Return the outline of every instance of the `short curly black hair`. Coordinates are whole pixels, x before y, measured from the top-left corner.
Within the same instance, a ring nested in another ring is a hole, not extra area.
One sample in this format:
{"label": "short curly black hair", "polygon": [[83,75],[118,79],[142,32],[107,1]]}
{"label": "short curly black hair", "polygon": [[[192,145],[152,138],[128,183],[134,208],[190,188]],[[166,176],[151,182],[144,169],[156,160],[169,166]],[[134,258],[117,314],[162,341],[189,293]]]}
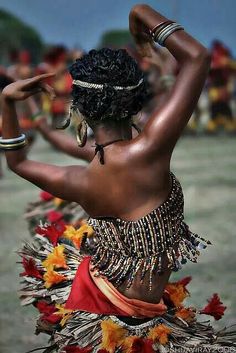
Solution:
{"label": "short curly black hair", "polygon": [[[112,120],[119,120],[131,117],[139,112],[142,108],[146,100],[147,95],[146,88],[146,81],[143,73],[138,66],[137,62],[129,55],[125,49],[112,50],[108,48],[104,48],[99,50],[92,50],[81,58],[76,60],[69,69],[73,80],[79,80],[90,83],[104,84],[103,89],[85,88],[75,85],[72,86],[72,94],[73,100],[72,105],[76,106],[79,110],[89,122],[98,123],[107,119]],[[137,85],[142,78],[142,82],[137,88],[130,90],[117,90],[112,86],[120,86],[124,87]]]}

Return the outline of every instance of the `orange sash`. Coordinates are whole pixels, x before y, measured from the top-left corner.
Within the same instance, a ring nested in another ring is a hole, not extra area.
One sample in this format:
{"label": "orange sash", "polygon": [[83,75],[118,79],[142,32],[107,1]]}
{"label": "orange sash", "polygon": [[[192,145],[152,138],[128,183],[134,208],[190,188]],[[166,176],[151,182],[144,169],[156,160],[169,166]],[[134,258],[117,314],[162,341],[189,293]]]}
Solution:
{"label": "orange sash", "polygon": [[90,275],[93,281],[100,291],[108,298],[111,303],[126,313],[130,316],[141,318],[152,318],[156,316],[161,316],[166,312],[167,308],[162,299],[158,304],[150,303],[135,299],[131,299],[126,297],[119,292],[109,281],[104,278],[100,277],[96,277],[94,271],[91,271],[91,264],[89,268],[90,270]]}

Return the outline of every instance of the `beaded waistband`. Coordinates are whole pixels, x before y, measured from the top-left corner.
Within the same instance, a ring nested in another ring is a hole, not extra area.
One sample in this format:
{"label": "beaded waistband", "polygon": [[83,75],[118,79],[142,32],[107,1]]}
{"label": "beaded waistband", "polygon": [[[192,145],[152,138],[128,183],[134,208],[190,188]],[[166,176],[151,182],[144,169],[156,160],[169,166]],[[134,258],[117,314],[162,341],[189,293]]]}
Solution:
{"label": "beaded waistband", "polygon": [[95,234],[94,238],[88,239],[85,244],[86,250],[92,257],[92,263],[98,274],[104,276],[117,287],[126,280],[127,282],[127,288],[130,287],[138,271],[141,271],[141,281],[143,281],[146,274],[149,273],[149,287],[151,290],[152,284],[152,278],[154,273],[162,273],[166,268],[166,257],[168,262],[167,267],[176,271],[188,260],[196,262],[199,254],[199,250],[205,248],[208,241],[191,232],[185,223],[183,214],[184,202],[182,188],[178,180],[173,173],[171,173],[172,183],[172,187],[169,195],[165,202],[145,216],[136,221],[126,221],[119,218],[88,218],[88,224],[93,227]]}

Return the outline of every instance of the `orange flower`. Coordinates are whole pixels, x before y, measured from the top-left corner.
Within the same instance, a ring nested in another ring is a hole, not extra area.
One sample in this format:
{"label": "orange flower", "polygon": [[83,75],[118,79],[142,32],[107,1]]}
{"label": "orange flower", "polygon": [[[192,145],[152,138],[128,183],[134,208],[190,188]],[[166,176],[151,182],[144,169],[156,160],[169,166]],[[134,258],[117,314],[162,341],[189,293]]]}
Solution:
{"label": "orange flower", "polygon": [[75,229],[74,227],[70,225],[66,226],[66,230],[64,232],[63,236],[68,239],[71,240],[76,248],[80,249],[81,243],[84,236],[85,236],[89,237],[93,235],[94,231],[92,227],[86,224],[83,224],[79,229]]}
{"label": "orange flower", "polygon": [[156,326],[149,331],[148,338],[155,342],[158,341],[160,344],[165,345],[167,342],[168,344],[168,336],[171,332],[171,329],[165,325],[163,324],[159,324],[161,325]]}
{"label": "orange flower", "polygon": [[182,306],[182,303],[185,298],[189,296],[189,293],[183,284],[175,283],[168,283],[165,289],[167,292],[170,299],[174,305],[174,306],[179,307],[177,306]]}
{"label": "orange flower", "polygon": [[110,319],[102,321],[101,325],[102,331],[102,343],[101,348],[105,349],[110,353],[114,353],[117,346],[118,348],[122,343],[127,332],[127,330],[121,327]]}
{"label": "orange flower", "polygon": [[43,266],[47,269],[52,266],[54,267],[52,268],[63,268],[67,269],[68,267],[66,263],[66,261],[64,253],[64,249],[65,249],[63,245],[57,245],[53,250],[42,263]]}
{"label": "orange flower", "polygon": [[50,288],[55,284],[57,284],[67,279],[64,275],[58,273],[53,270],[53,266],[49,266],[46,273],[44,274],[43,278],[45,282],[44,284],[46,288]]}
{"label": "orange flower", "polygon": [[195,319],[195,314],[196,316],[195,309],[193,308],[185,308],[184,307],[180,308],[180,309],[176,311],[175,316],[184,320],[189,323],[193,322]]}

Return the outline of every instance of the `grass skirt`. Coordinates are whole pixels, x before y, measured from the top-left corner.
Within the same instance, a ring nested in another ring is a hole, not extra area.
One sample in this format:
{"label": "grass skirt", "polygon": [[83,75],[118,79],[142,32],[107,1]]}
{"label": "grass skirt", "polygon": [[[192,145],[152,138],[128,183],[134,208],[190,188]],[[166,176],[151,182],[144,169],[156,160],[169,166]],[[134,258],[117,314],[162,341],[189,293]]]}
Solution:
{"label": "grass skirt", "polygon": [[221,318],[225,309],[216,293],[202,310],[192,307],[186,307],[183,303],[185,298],[191,295],[186,287],[191,278],[185,278],[177,282],[168,282],[163,299],[168,311],[164,315],[142,320],[138,323],[136,318],[133,323],[131,317],[129,322],[119,315],[89,312],[82,310],[69,310],[66,305],[77,270],[85,257],[81,249],[84,237],[91,233],[91,227],[85,224],[77,229],[60,222],[37,227],[35,237],[30,243],[26,242],[19,252],[21,257],[24,270],[21,274],[21,283],[20,296],[22,305],[34,305],[39,312],[36,328],[36,334],[47,333],[50,337],[48,346],[37,349],[45,353],[59,352],[64,353],[125,353],[184,352],[236,352],[236,329],[232,326],[216,331],[210,323],[203,315],[211,315],[217,320]]}

